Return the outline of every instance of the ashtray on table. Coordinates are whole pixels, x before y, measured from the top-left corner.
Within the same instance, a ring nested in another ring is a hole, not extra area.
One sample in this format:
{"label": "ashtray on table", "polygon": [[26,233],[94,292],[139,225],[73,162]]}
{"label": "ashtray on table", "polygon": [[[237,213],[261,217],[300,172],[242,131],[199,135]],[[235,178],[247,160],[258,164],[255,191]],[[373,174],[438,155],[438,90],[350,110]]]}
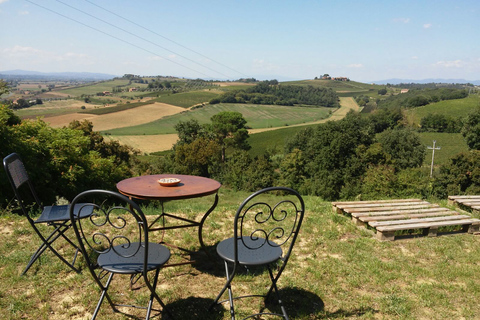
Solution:
{"label": "ashtray on table", "polygon": [[163,179],[159,179],[158,182],[161,186],[172,186],[176,185],[181,182],[181,180],[177,178],[161,178]]}

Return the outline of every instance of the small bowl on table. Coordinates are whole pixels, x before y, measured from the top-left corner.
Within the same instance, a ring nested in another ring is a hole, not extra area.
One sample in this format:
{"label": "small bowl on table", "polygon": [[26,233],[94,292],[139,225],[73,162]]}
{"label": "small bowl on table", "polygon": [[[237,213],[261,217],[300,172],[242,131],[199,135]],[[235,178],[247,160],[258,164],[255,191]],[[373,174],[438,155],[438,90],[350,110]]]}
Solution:
{"label": "small bowl on table", "polygon": [[163,179],[159,179],[158,182],[161,186],[174,186],[180,183],[181,181],[180,179],[176,178],[161,178]]}

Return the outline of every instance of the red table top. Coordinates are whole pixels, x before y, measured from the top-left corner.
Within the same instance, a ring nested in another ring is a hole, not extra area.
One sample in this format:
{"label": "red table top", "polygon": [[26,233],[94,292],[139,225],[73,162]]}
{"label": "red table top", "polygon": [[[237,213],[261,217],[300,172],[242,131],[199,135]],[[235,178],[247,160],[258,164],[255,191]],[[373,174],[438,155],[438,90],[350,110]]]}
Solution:
{"label": "red table top", "polygon": [[[167,174],[161,174],[157,175],[148,175],[129,178],[119,182],[116,186],[120,193],[133,198],[148,200],[172,200],[193,198],[206,196],[216,193],[221,186],[219,182],[215,180],[203,177],[187,175]],[[177,178],[181,180],[181,182],[174,186],[161,186],[157,181],[162,178]]]}

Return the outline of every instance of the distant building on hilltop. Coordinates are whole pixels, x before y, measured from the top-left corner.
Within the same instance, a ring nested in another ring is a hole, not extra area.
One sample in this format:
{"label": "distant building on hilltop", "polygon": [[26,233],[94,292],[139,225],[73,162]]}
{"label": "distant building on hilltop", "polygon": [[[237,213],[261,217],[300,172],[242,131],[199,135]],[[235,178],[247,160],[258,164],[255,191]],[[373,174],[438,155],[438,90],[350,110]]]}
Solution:
{"label": "distant building on hilltop", "polygon": [[401,89],[400,93],[407,93],[409,90],[410,89]]}

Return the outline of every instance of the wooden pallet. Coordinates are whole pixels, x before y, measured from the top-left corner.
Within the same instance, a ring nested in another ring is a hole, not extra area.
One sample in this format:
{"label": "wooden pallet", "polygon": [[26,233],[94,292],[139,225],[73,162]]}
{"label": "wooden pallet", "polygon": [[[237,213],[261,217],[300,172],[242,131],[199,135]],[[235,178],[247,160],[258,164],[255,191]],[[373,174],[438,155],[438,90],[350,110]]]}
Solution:
{"label": "wooden pallet", "polygon": [[448,199],[449,204],[467,207],[472,209],[475,210],[480,210],[480,195],[464,195],[460,196],[456,195],[458,196],[449,196]]}
{"label": "wooden pallet", "polygon": [[395,240],[395,231],[422,229],[423,235],[432,236],[436,236],[439,227],[448,226],[462,226],[463,232],[476,233],[480,233],[480,219],[474,219],[467,215],[461,215],[457,212],[419,199],[401,199],[397,200],[362,201],[340,202],[332,202],[332,207],[335,212],[340,214],[345,213],[350,215],[357,226],[370,226],[376,230],[377,239],[381,240],[390,241]]}

